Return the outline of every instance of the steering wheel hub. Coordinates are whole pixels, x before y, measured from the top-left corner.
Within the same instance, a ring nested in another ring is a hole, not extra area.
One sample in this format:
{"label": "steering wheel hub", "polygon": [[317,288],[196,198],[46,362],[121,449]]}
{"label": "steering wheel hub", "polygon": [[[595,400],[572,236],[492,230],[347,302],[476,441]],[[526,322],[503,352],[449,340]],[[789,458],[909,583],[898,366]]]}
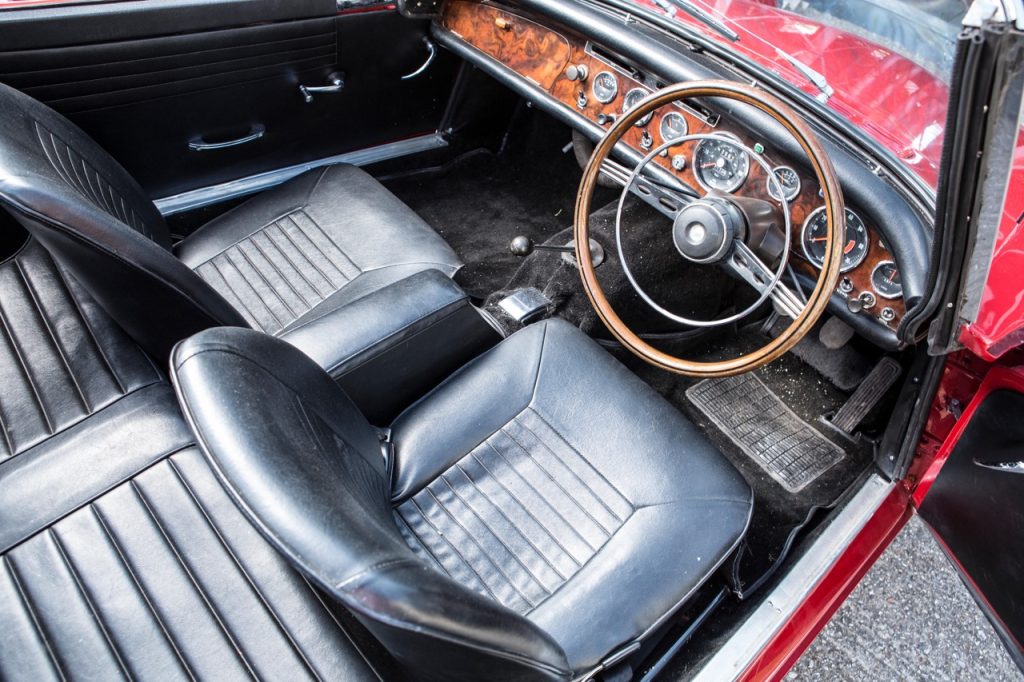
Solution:
{"label": "steering wheel hub", "polygon": [[673,240],[677,249],[687,260],[697,263],[714,263],[725,257],[733,240],[742,233],[743,223],[738,211],[726,200],[710,198],[692,202],[679,211],[673,223]]}

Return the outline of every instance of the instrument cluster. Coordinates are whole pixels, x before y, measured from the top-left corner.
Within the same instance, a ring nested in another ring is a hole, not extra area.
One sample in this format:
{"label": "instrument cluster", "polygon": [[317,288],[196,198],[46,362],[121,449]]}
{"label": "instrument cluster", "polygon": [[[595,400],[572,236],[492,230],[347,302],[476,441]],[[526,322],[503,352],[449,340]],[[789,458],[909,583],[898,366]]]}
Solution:
{"label": "instrument cluster", "polygon": [[[803,257],[805,270],[810,274],[823,266],[827,236],[827,218],[815,178],[787,164],[774,165],[770,176],[750,160],[750,152],[769,155],[764,145],[723,129],[718,117],[676,102],[648,114],[635,123],[636,132],[626,133],[623,140],[645,154],[660,145],[683,139],[679,145],[671,145],[654,161],[674,170],[681,179],[704,190],[785,199],[794,217],[794,253]],[[836,291],[846,299],[851,312],[870,315],[887,326],[894,327],[903,313],[901,284],[898,269],[885,244],[854,209],[845,210],[845,231],[842,249],[841,279]],[[646,81],[641,74],[624,69],[602,59],[589,51],[595,71],[594,77],[587,79],[586,67],[570,65],[567,70],[577,87],[575,98],[576,107],[601,125],[608,126],[651,94],[658,85]],[[690,133],[715,136],[711,138],[683,140]]]}

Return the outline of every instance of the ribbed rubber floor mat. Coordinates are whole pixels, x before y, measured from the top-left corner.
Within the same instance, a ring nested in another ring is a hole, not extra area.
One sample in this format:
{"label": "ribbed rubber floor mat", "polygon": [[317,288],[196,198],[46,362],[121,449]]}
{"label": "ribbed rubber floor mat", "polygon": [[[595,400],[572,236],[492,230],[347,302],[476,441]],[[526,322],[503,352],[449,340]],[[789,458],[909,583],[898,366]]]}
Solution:
{"label": "ribbed rubber floor mat", "polygon": [[689,400],[739,447],[789,492],[797,493],[843,458],[843,450],[825,438],[798,417],[755,375],[748,373],[740,376],[705,380],[689,388],[686,393]]}

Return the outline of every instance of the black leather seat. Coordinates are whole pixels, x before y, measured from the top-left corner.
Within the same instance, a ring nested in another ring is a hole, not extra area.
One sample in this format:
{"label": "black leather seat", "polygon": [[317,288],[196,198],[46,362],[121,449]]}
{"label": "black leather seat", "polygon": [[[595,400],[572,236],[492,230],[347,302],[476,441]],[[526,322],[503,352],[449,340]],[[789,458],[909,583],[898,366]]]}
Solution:
{"label": "black leather seat", "polygon": [[552,321],[529,326],[463,368],[397,418],[388,431],[375,430],[320,368],[285,342],[247,329],[210,329],[180,343],[172,356],[172,377],[185,412],[209,461],[240,508],[291,563],[349,609],[415,676],[433,679],[573,679],[633,649],[682,605],[731,553],[744,534],[752,508],[751,490],[729,463],[675,409],[580,332],[564,322]]}
{"label": "black leather seat", "polygon": [[114,679],[377,679],[337,618],[318,593],[252,527],[217,482],[180,414],[173,390],[159,369],[37,242],[30,241],[12,257],[0,262],[0,680]]}
{"label": "black leather seat", "polygon": [[154,357],[165,358],[175,342],[199,330],[217,325],[250,326],[275,334],[422,270],[436,269],[450,276],[461,265],[453,251],[429,226],[368,175],[353,166],[339,165],[311,171],[276,189],[256,197],[204,227],[173,249],[168,228],[151,200],[120,165],[67,119],[26,95],[0,84],[0,202],[89,290],[97,301]]}

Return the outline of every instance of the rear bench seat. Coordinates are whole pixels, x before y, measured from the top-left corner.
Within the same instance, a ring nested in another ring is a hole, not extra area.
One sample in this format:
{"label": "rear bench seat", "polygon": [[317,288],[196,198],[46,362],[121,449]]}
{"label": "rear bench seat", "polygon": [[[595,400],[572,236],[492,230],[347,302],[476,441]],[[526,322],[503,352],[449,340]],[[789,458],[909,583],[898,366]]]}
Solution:
{"label": "rear bench seat", "polygon": [[0,521],[0,679],[90,678],[307,678],[376,679],[341,624],[308,583],[287,565],[243,518],[213,476],[182,419],[172,390],[162,373],[34,240],[0,266]]}

